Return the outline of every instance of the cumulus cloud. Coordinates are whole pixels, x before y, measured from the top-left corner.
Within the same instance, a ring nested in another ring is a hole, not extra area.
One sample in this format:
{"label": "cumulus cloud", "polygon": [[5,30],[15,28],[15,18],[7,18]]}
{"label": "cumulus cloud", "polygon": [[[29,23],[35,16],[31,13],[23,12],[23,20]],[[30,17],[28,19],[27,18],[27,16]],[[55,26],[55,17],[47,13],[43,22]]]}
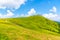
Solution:
{"label": "cumulus cloud", "polygon": [[[8,12],[5,14],[0,13],[0,18],[4,18],[11,17],[15,14],[11,12],[15,10],[13,9],[17,9],[20,8],[21,5],[26,4],[24,3],[28,0],[0,0],[0,9],[4,9],[3,10],[7,8],[8,9],[10,9],[6,11]],[[11,9],[13,10],[10,10]]]}
{"label": "cumulus cloud", "polygon": [[58,21],[60,21],[60,15],[55,12],[57,12],[57,8],[55,6],[49,11],[53,11],[51,13],[43,14],[41,15],[51,20]]}
{"label": "cumulus cloud", "polygon": [[29,11],[28,12],[28,16],[35,15],[36,14],[36,10],[33,8]]}
{"label": "cumulus cloud", "polygon": [[36,15],[36,11],[33,7],[32,9],[29,9],[31,10],[26,13],[28,14],[21,14],[20,17],[26,17],[34,15]]}
{"label": "cumulus cloud", "polygon": [[22,14],[21,13],[20,17],[26,17],[28,15]]}
{"label": "cumulus cloud", "polygon": [[60,20],[60,15],[51,13],[47,14],[45,14],[41,15],[51,20],[58,21]]}
{"label": "cumulus cloud", "polygon": [[9,10],[7,10],[7,14],[3,15],[4,14],[0,14],[0,18],[8,18],[13,16],[14,14]]}
{"label": "cumulus cloud", "polygon": [[9,17],[13,16],[14,14],[9,10],[7,10],[7,12],[6,16]]}
{"label": "cumulus cloud", "polygon": [[27,0],[0,0],[0,8],[3,9],[7,8],[12,9],[18,9],[23,3],[24,5]]}
{"label": "cumulus cloud", "polygon": [[43,16],[49,18],[53,18],[59,15],[51,13],[50,13],[48,14],[43,14]]}
{"label": "cumulus cloud", "polygon": [[52,11],[50,12],[56,12],[57,10],[57,9],[54,5],[53,8],[48,11]]}

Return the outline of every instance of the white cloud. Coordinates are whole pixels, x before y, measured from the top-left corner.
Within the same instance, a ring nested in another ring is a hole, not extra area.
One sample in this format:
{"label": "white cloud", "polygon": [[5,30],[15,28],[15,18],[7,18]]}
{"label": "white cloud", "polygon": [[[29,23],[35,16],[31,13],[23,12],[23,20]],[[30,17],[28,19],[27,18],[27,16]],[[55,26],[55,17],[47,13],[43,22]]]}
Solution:
{"label": "white cloud", "polygon": [[28,16],[35,15],[36,14],[36,10],[33,8],[29,11],[28,12]]}
{"label": "white cloud", "polygon": [[58,21],[60,20],[60,15],[51,13],[47,14],[45,14],[41,15],[51,20]]}
{"label": "white cloud", "polygon": [[[8,18],[8,17],[12,17],[15,14],[11,12],[14,11],[14,9],[17,9],[20,8],[21,5],[25,4],[25,3],[27,0],[0,0],[0,9],[3,9],[3,10],[7,8],[7,9],[9,9],[9,10],[7,10],[7,13],[5,14],[0,13],[0,18]],[[11,9],[11,10],[10,10]]]}
{"label": "white cloud", "polygon": [[36,15],[36,11],[33,7],[32,9],[29,9],[31,10],[26,13],[28,14],[21,14],[20,17],[26,17],[34,15]]}
{"label": "white cloud", "polygon": [[43,14],[41,15],[51,20],[58,21],[60,21],[60,15],[58,14],[57,13],[57,9],[54,5],[53,7],[50,11],[52,12],[47,14]]}
{"label": "white cloud", "polygon": [[13,16],[14,14],[9,10],[7,10],[7,14],[3,15],[4,14],[0,14],[0,18],[8,18]]}
{"label": "white cloud", "polygon": [[25,17],[26,15],[25,14],[21,14],[20,17]]}
{"label": "white cloud", "polygon": [[9,10],[7,10],[7,12],[6,16],[9,17],[13,16],[14,14]]}
{"label": "white cloud", "polygon": [[11,9],[15,8],[13,9],[18,9],[23,3],[24,5],[27,0],[0,0],[0,8],[3,9],[7,8]]}
{"label": "white cloud", "polygon": [[57,10],[57,9],[54,5],[53,8],[48,11],[50,11],[55,13]]}
{"label": "white cloud", "polygon": [[43,14],[43,16],[49,18],[56,17],[58,15],[56,14],[50,13],[48,14]]}

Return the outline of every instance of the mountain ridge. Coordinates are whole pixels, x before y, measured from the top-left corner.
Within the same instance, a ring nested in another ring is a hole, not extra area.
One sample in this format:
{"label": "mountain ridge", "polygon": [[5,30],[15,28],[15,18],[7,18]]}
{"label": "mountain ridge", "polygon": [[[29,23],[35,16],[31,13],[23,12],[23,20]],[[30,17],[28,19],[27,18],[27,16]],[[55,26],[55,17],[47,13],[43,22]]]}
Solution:
{"label": "mountain ridge", "polygon": [[[0,19],[0,40],[60,40],[60,36],[59,32],[58,28],[59,30],[59,26],[58,23],[55,22],[47,19],[42,16],[37,15],[35,16],[26,17],[16,18],[10,18],[4,19]],[[46,36],[46,37],[45,38],[45,36]]]}

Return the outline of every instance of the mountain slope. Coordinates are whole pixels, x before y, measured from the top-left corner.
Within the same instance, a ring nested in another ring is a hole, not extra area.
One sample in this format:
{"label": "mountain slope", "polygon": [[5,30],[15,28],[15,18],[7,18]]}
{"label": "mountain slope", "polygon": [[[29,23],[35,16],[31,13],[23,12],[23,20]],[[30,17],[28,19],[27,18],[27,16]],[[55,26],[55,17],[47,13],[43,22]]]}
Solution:
{"label": "mountain slope", "polygon": [[60,40],[60,35],[58,34],[59,32],[58,28],[59,28],[58,24],[57,23],[47,19],[41,16],[30,16],[32,17],[27,17],[15,18],[1,19],[0,20],[0,40]]}
{"label": "mountain slope", "polygon": [[59,28],[57,23],[54,22],[45,18],[41,16],[30,16],[32,17],[22,18],[16,18],[8,20],[11,21],[11,22],[20,26],[24,26],[23,27],[35,30],[39,30],[40,32],[40,29],[44,29],[54,32],[58,32],[58,28]]}
{"label": "mountain slope", "polygon": [[59,35],[60,33],[60,22],[55,22],[58,23],[59,27],[58,29],[59,31]]}

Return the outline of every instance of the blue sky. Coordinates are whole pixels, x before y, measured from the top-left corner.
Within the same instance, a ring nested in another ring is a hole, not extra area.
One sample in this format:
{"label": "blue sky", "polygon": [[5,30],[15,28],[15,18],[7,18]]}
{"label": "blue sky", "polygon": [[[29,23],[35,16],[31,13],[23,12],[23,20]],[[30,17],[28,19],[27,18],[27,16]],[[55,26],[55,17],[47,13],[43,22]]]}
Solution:
{"label": "blue sky", "polygon": [[60,0],[0,0],[0,18],[4,18],[15,17],[20,17],[23,16],[21,17],[25,16],[23,17],[28,16],[39,14],[51,20],[58,21],[60,21]]}

